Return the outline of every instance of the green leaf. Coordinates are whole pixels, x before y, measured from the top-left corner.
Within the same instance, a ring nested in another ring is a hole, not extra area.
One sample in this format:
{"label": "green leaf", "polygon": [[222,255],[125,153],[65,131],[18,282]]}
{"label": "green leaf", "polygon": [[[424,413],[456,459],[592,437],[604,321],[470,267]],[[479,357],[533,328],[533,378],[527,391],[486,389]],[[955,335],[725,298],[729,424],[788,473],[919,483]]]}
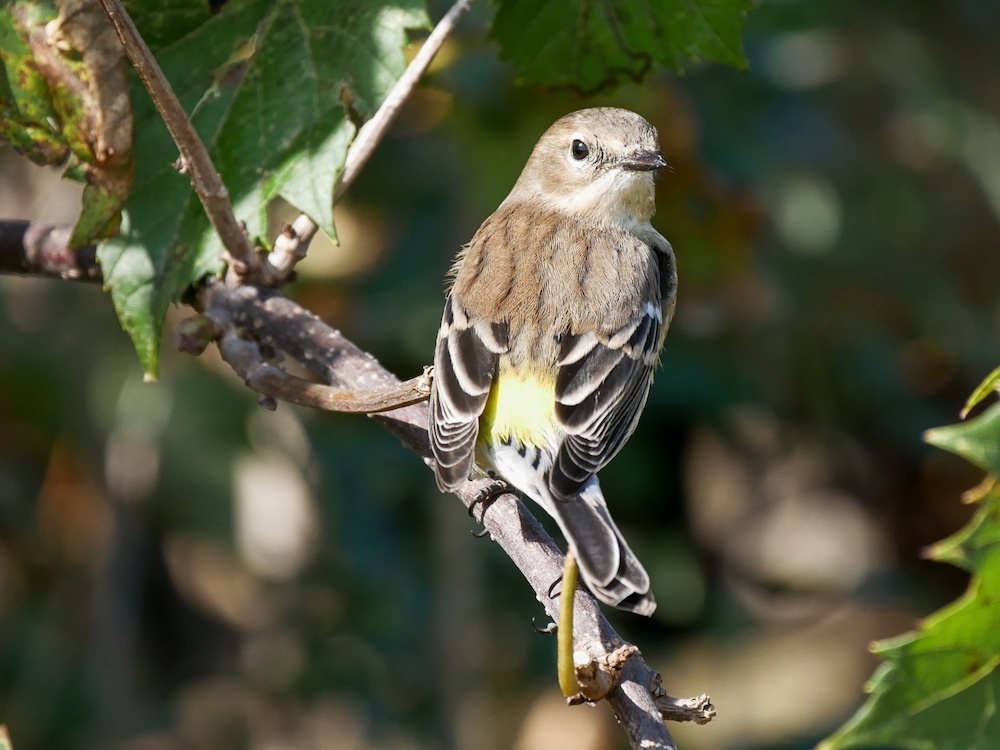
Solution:
{"label": "green leaf", "polygon": [[1000,367],[998,367],[988,375],[976,389],[967,401],[960,416],[964,419],[970,411],[992,392],[1000,392]]}
{"label": "green leaf", "polygon": [[[406,29],[428,25],[420,0],[277,0],[232,0],[211,16],[207,4],[175,1],[168,4],[144,0],[128,6],[143,36],[154,40],[157,59],[204,141],[228,189],[236,213],[253,238],[268,235],[266,205],[279,194],[310,215],[326,232],[333,234],[332,192],[355,129],[341,100],[349,99],[355,111],[371,115],[405,68]],[[137,177],[120,235],[100,248],[99,257],[122,325],[132,338],[148,376],[157,370],[159,340],[166,308],[196,281],[222,269],[222,249],[187,179],[171,167],[178,153],[146,94],[137,83],[134,87]]]}
{"label": "green leaf", "polygon": [[[994,553],[996,545],[1000,542],[1000,488],[994,487],[982,497],[980,506],[974,518],[962,529],[950,537],[931,546],[928,551],[928,557],[937,561],[953,564],[973,573],[989,566],[988,557]],[[993,579],[987,589],[992,590],[997,581]],[[997,564],[995,558],[991,564]]]}
{"label": "green leaf", "polygon": [[502,56],[516,64],[519,74],[526,82],[547,86],[566,86],[589,92],[610,86],[624,78],[639,79],[656,62],[679,71],[696,61],[708,60],[745,68],[746,62],[740,36],[747,12],[754,6],[750,0],[595,0],[500,0],[492,32],[500,44]]}
{"label": "green leaf", "polygon": [[[872,696],[845,726],[819,746],[823,750],[887,746],[918,750],[991,750],[1000,746],[1000,716],[997,712],[996,697],[1000,692],[1000,488],[991,477],[972,496],[981,501],[975,516],[964,529],[929,549],[929,556],[938,561],[951,563],[973,573],[968,589],[960,599],[927,618],[916,632],[876,644],[874,649],[885,661],[865,688]],[[1000,403],[966,423],[928,430],[926,441],[964,457],[995,475],[1000,473]]]}
{"label": "green leaf", "polygon": [[819,750],[844,750],[848,748],[892,747],[920,750],[992,750],[1000,746],[1000,716],[996,709],[996,697],[1000,692],[1000,568],[1000,493],[995,490],[984,496],[980,508],[966,528],[933,549],[934,558],[957,563],[974,572],[968,590],[959,600],[927,618],[916,632],[875,644],[874,651],[886,660],[865,687],[872,697],[842,729],[822,743]]}
{"label": "green leaf", "polygon": [[0,115],[0,136],[22,154],[39,164],[59,164],[67,158],[69,150],[60,131],[48,84],[34,59],[29,42],[29,28],[43,25],[57,16],[54,5],[43,8],[39,4],[9,3],[0,8]]}
{"label": "green leaf", "polygon": [[997,403],[975,418],[959,424],[931,429],[925,433],[925,440],[935,446],[961,456],[981,468],[995,475],[1000,475],[1000,403]]}
{"label": "green leaf", "polygon": [[56,5],[47,0],[11,0],[0,9],[0,136],[39,165],[62,164],[72,153],[86,181],[81,216],[70,238],[70,247],[78,247],[117,231],[121,208],[132,185],[131,145],[132,141],[131,109],[128,93],[126,60],[103,12],[96,3],[75,4],[70,13],[58,12]]}
{"label": "green leaf", "polygon": [[124,203],[124,196],[117,192],[94,184],[87,184],[84,189],[81,213],[70,237],[69,244],[72,248],[82,247],[96,238],[111,236],[118,231],[121,219],[121,209]]}

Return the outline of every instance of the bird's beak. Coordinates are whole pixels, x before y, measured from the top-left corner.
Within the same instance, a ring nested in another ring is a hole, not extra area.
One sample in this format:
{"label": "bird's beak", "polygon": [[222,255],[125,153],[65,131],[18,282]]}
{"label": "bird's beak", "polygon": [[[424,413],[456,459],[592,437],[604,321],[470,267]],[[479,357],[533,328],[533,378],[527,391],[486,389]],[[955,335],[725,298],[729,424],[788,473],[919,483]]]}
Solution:
{"label": "bird's beak", "polygon": [[647,152],[638,152],[620,161],[619,164],[622,168],[632,171],[652,171],[663,168],[668,165],[660,153],[653,151]]}

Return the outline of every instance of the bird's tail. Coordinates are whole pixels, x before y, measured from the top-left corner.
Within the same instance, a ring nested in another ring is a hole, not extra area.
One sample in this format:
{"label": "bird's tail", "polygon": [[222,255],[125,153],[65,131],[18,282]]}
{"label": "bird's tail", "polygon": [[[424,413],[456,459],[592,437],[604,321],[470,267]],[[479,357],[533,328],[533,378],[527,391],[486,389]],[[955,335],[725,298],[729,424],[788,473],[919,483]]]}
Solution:
{"label": "bird's tail", "polygon": [[566,538],[570,549],[576,557],[583,580],[598,599],[617,608],[649,616],[655,611],[656,603],[650,589],[650,577],[628,545],[611,517],[596,477],[583,488],[578,496],[568,500],[552,499],[553,515]]}

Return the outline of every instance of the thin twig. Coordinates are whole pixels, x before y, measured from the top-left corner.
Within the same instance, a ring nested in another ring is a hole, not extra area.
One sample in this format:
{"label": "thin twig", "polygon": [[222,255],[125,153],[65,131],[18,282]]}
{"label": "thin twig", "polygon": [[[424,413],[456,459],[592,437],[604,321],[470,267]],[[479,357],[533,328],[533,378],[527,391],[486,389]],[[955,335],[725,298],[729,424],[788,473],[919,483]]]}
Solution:
{"label": "thin twig", "polygon": [[662,696],[656,696],[656,704],[665,720],[677,722],[686,722],[690,721],[700,725],[708,724],[717,714],[709,696],[704,694],[696,697],[688,698],[679,698],[663,693]]}
{"label": "thin twig", "polygon": [[104,11],[115,28],[124,48],[137,72],[151,96],[181,154],[183,164],[212,224],[230,255],[234,258],[242,274],[257,267],[257,253],[233,213],[228,191],[214,166],[204,145],[161,69],[119,0],[100,0]]}
{"label": "thin twig", "polygon": [[435,27],[403,74],[391,90],[374,116],[361,128],[348,152],[344,167],[334,193],[335,205],[354,181],[378,144],[382,139],[394,120],[401,106],[409,96],[430,63],[460,19],[471,6],[472,0],[457,0]]}
{"label": "thin twig", "polygon": [[275,365],[265,363],[252,372],[247,384],[252,390],[286,402],[327,411],[363,414],[378,414],[426,401],[430,393],[430,380],[425,374],[402,382],[397,385],[371,389],[346,389],[310,382],[291,375]]}
{"label": "thin twig", "polygon": [[291,224],[285,224],[279,233],[270,252],[266,255],[265,264],[266,271],[270,279],[275,281],[288,279],[296,264],[305,257],[309,245],[318,230],[318,226],[304,213],[298,216]]}

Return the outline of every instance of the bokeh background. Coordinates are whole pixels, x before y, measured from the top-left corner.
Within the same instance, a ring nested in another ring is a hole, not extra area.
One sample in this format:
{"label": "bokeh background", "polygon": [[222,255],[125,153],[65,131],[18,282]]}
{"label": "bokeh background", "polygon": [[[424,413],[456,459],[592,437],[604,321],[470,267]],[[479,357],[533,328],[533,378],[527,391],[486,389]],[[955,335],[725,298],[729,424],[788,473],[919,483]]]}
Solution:
{"label": "bokeh background", "polygon": [[[921,548],[957,530],[970,514],[959,494],[979,480],[975,469],[920,442],[923,429],[955,421],[966,396],[1000,360],[1000,77],[1000,4],[984,0],[813,3],[771,0],[750,15],[745,37],[749,71],[708,66],[680,76],[660,70],[643,82],[590,98],[521,88],[485,34],[492,7],[477,3],[337,214],[341,246],[314,247],[291,294],[407,378],[430,361],[450,258],[508,192],[538,135],[558,116],[586,105],[634,108],[657,126],[670,169],[659,176],[656,227],[674,243],[680,270],[680,305],[638,434],[601,477],[618,522],[652,575],[659,608],[651,620],[608,613],[678,696],[709,692],[720,713],[712,725],[672,729],[682,750],[808,749],[856,710],[875,665],[868,642],[900,633],[965,589],[963,573],[921,558]],[[598,750],[625,747],[608,708],[565,707],[555,685],[553,640],[531,629],[545,617],[526,584],[492,542],[471,537],[475,525],[455,499],[439,494],[426,467],[368,419],[289,408],[266,413],[212,352],[194,360],[165,347],[161,379],[148,385],[101,289],[81,283],[0,277],[0,721],[9,724],[16,750],[311,748]],[[1,150],[1,217],[73,221],[79,190]]]}

